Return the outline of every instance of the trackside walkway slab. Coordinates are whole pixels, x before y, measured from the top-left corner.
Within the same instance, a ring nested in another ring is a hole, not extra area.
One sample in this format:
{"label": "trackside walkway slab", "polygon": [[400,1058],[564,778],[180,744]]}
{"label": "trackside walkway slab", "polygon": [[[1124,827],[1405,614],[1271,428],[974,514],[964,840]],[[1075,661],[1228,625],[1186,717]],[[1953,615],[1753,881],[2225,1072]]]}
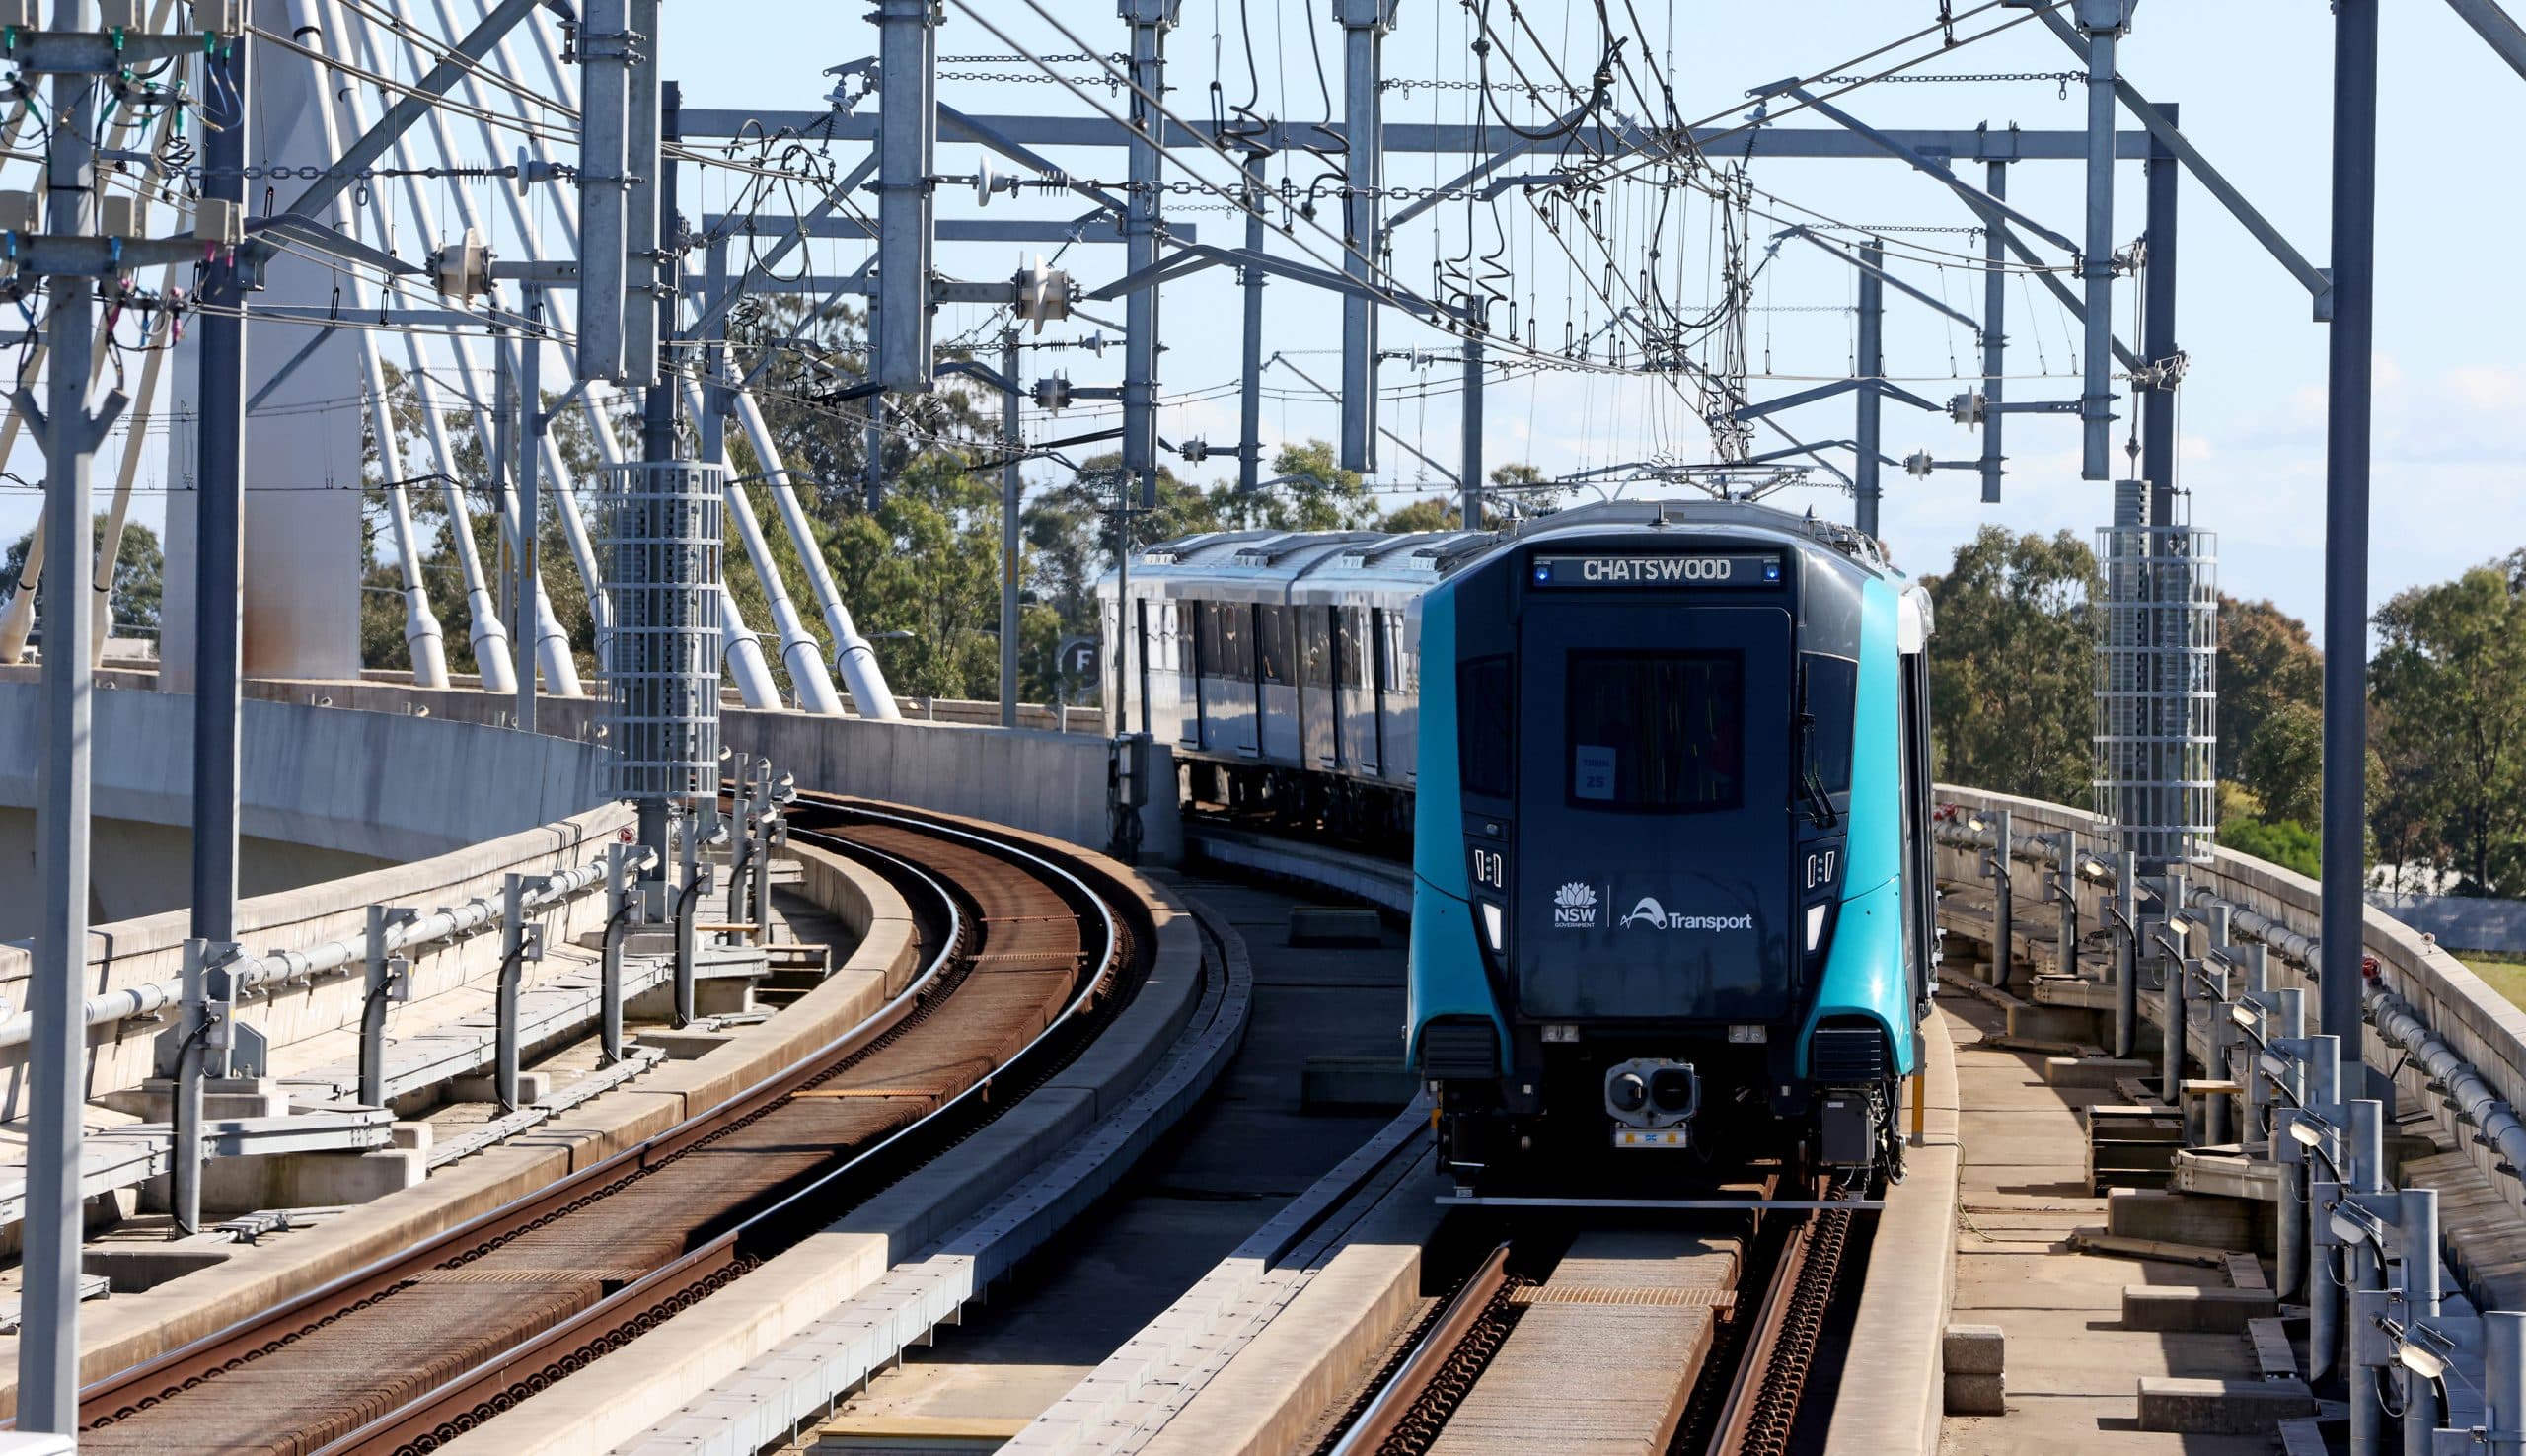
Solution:
{"label": "trackside walkway slab", "polygon": [[2259,1375],[2248,1341],[2238,1334],[2131,1331],[2122,1327],[2123,1290],[2132,1285],[2227,1287],[2222,1270],[2077,1253],[2067,1243],[2075,1231],[2105,1229],[2107,1201],[2087,1195],[2083,1107],[2122,1099],[2112,1089],[2053,1088],[2044,1083],[2042,1056],[1984,1047],[1983,1037],[2000,1033],[2003,1013],[1980,1000],[1950,992],[1938,1004],[1956,1045],[1962,1153],[1952,1323],[1998,1326],[2006,1335],[2006,1415],[1945,1419],[1940,1449],[1949,1456],[2014,1456],[2045,1450],[2195,1456],[2268,1456],[2273,1437],[2158,1433],[2138,1429],[2136,1390],[2144,1376],[2254,1380]]}

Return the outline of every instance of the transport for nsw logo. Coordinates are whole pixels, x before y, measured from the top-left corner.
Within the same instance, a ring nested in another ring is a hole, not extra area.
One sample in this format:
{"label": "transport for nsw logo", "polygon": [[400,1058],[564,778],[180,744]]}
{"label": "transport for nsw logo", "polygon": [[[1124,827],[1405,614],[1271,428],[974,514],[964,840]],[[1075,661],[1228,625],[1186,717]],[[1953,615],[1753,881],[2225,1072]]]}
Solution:
{"label": "transport for nsw logo", "polygon": [[1597,896],[1593,886],[1583,882],[1568,882],[1561,886],[1554,896],[1553,923],[1559,928],[1593,928],[1597,922]]}

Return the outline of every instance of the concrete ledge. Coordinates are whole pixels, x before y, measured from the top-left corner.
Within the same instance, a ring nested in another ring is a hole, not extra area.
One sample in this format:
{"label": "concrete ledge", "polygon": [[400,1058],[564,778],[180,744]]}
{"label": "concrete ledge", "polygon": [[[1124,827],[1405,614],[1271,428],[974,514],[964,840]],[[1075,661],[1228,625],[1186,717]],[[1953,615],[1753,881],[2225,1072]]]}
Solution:
{"label": "concrete ledge", "polygon": [[1307,1058],[1301,1073],[1301,1111],[1308,1114],[1351,1114],[1389,1115],[1412,1101],[1421,1091],[1421,1083],[1409,1067],[1396,1057],[1347,1057],[1321,1056]]}
{"label": "concrete ledge", "polygon": [[1291,909],[1287,917],[1288,944],[1299,947],[1324,947],[1376,946],[1382,941],[1383,922],[1375,910],[1362,908],[1307,906]]}
{"label": "concrete ledge", "polygon": [[1959,1093],[1953,1044],[1943,1019],[1934,1016],[1923,1025],[1924,1074],[1906,1087],[1905,1117],[1911,1116],[1910,1098],[1919,1097],[1923,1131],[1905,1150],[1906,1179],[1889,1190],[1872,1248],[1905,1257],[1873,1257],[1850,1337],[1852,1349],[1873,1352],[1846,1364],[1824,1446],[1826,1456],[1925,1456],[1937,1451],[1948,1397],[1944,1338],[1954,1290],[1960,1179]]}
{"label": "concrete ledge", "polygon": [[2108,1232],[2114,1236],[2229,1250],[2264,1250],[2271,1243],[2265,1231],[2272,1206],[2236,1199],[2154,1190],[2117,1190],[2108,1197]]}
{"label": "concrete ledge", "polygon": [[2317,1415],[2317,1403],[2303,1381],[2233,1380],[2144,1377],[2138,1381],[2138,1425],[2143,1431],[2242,1436],[2272,1435],[2280,1420]]}
{"label": "concrete ledge", "polygon": [[1365,1372],[1405,1319],[1418,1309],[1423,1247],[1440,1221],[1434,1199],[1438,1180],[1434,1176],[1405,1179],[1288,1305],[1234,1355],[1142,1449],[1146,1456],[1264,1456],[1294,1450],[1327,1406]]}
{"label": "concrete ledge", "polygon": [[2028,1039],[2086,1043],[2098,1041],[2097,1017],[2083,1009],[2036,1003],[2015,1005],[2006,1009],[2006,1028],[2009,1035]]}
{"label": "concrete ledge", "polygon": [[2045,1059],[2044,1068],[2046,1084],[2056,1088],[2112,1088],[2122,1077],[2147,1077],[2154,1074],[2149,1062],[2133,1058],[2052,1056]]}
{"label": "concrete ledge", "polygon": [[2277,1310],[2276,1296],[2269,1290],[2206,1287],[2134,1285],[2123,1288],[2121,1299],[2123,1328],[2134,1331],[2246,1334],[2253,1320],[2275,1317]]}
{"label": "concrete ledge", "polygon": [[[1348,1347],[1384,1306],[1380,1287],[1418,1292],[1418,1255],[1437,1219],[1436,1194],[1446,1185],[1416,1168],[1412,1148],[1426,1134],[1423,1105],[1398,1116],[1284,1206],[1040,1416],[1004,1449],[1011,1456],[1077,1456],[1083,1450],[1139,1450],[1203,1399],[1226,1368],[1286,1313],[1306,1336],[1299,1347]],[[1353,1298],[1326,1308],[1297,1306],[1308,1286],[1389,1206],[1420,1221],[1387,1229],[1383,1247],[1392,1258],[1379,1275],[1354,1260]],[[1243,1410],[1225,1408],[1218,1420],[1249,1435],[1259,1416],[1267,1426],[1284,1405],[1303,1402],[1308,1370],[1283,1361],[1269,1370],[1251,1365],[1241,1374]]]}

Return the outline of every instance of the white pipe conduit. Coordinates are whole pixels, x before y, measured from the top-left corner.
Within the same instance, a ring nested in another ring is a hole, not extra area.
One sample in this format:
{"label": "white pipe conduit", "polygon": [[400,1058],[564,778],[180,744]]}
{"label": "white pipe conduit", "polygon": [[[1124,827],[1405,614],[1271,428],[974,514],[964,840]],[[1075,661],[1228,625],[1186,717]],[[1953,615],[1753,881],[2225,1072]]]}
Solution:
{"label": "white pipe conduit", "polygon": [[[331,940],[305,950],[272,950],[229,962],[235,996],[311,985],[317,979],[366,970],[366,938]],[[501,920],[501,895],[477,896],[457,907],[442,909],[388,929],[383,940],[389,955],[495,927]],[[95,1029],[153,1014],[182,1004],[183,986],[181,981],[143,983],[88,998],[83,1007],[84,1024]],[[555,906],[604,882],[608,866],[602,858],[550,875],[543,886],[521,897],[521,914]],[[0,1022],[0,1050],[27,1045],[32,1033],[32,1014],[22,1013]],[[632,855],[633,862],[646,862],[645,850]]]}

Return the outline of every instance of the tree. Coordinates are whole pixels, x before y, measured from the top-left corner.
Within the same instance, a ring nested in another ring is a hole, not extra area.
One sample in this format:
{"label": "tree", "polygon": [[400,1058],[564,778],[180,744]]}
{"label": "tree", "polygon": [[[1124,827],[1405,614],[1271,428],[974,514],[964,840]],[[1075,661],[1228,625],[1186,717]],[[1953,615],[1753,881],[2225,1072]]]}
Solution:
{"label": "tree", "polygon": [[2062,803],[2084,799],[2092,779],[2094,637],[2090,606],[2099,571],[2092,549],[2074,534],[2013,536],[1997,526],[1985,526],[1973,541],[1960,547],[1949,572],[1924,579],[1935,606],[1937,632],[1931,652],[1935,769],[1943,778]]}
{"label": "tree", "polygon": [[[1494,469],[1488,476],[1493,488],[1510,493],[1487,496],[1482,509],[1481,529],[1494,531],[1504,529],[1520,513],[1530,515],[1555,509],[1561,497],[1561,489],[1540,485],[1543,473],[1531,465],[1512,463]],[[1461,504],[1452,496],[1434,496],[1415,500],[1388,513],[1377,529],[1392,532],[1425,532],[1461,530],[1462,524]]]}
{"label": "tree", "polygon": [[1364,529],[1376,519],[1376,510],[1360,473],[1340,467],[1334,446],[1324,440],[1310,440],[1301,445],[1286,445],[1275,455],[1271,472],[1282,479],[1272,489],[1290,503],[1290,529],[1312,531]]}
{"label": "tree", "polygon": [[[867,488],[865,467],[870,400],[834,398],[869,378],[866,309],[852,303],[819,306],[795,295],[747,300],[732,311],[727,325],[733,359],[740,373],[762,366],[753,391],[775,445],[822,519],[837,522],[852,510],[873,509],[885,492]],[[995,432],[973,393],[952,387],[925,394],[884,396],[880,451],[880,479],[888,485],[913,468],[915,459],[935,449],[959,450]],[[943,357],[963,357],[964,350],[941,350]]]}
{"label": "tree", "polygon": [[[997,483],[968,473],[959,460],[935,452],[916,458],[909,469],[894,478],[876,510],[851,513],[835,529],[832,552],[836,582],[898,694],[993,699],[998,696],[999,497]],[[901,639],[884,638],[886,632],[910,633]]]}
{"label": "tree", "polygon": [[[157,535],[143,523],[126,522],[120,539],[109,596],[113,627],[154,635],[161,623],[164,558]],[[32,529],[12,543],[0,564],[0,600],[15,593],[34,541]],[[102,511],[92,521],[91,552],[102,551],[107,517]],[[55,580],[55,574],[48,565],[36,590],[38,616]]]}
{"label": "tree", "polygon": [[2266,818],[2314,825],[2320,820],[2324,738],[2321,706],[2304,702],[2281,701],[2261,724],[2239,760],[2237,776],[2263,804]]}
{"label": "tree", "polygon": [[2221,823],[2217,841],[2237,852],[2276,864],[2312,878],[2321,875],[2320,845],[2316,834],[2295,819],[2269,823],[2251,818]]}
{"label": "tree", "polygon": [[1416,500],[1387,513],[1378,529],[1393,533],[1425,533],[1456,530],[1461,528],[1462,512],[1458,505],[1447,498],[1434,496]]}
{"label": "tree", "polygon": [[2459,894],[2526,895],[2526,551],[2467,571],[2455,582],[2408,590],[2391,600],[2376,618],[2382,643],[2371,673],[2381,756],[2389,763],[2429,765],[2426,779],[2415,788],[2415,801],[2441,837],[2460,879]]}
{"label": "tree", "polygon": [[1563,488],[1544,484],[1545,476],[1534,465],[1523,463],[1510,463],[1494,468],[1489,473],[1490,484],[1496,491],[1507,492],[1525,515],[1556,510],[1567,493]]}
{"label": "tree", "polygon": [[2266,600],[2249,603],[2222,596],[2219,603],[2217,683],[2219,738],[2216,759],[2216,775],[2226,779],[2245,778],[2268,803],[2274,796],[2268,788],[2247,777],[2246,762],[2264,725],[2286,706],[2321,708],[2323,654],[2313,645],[2307,626]]}

